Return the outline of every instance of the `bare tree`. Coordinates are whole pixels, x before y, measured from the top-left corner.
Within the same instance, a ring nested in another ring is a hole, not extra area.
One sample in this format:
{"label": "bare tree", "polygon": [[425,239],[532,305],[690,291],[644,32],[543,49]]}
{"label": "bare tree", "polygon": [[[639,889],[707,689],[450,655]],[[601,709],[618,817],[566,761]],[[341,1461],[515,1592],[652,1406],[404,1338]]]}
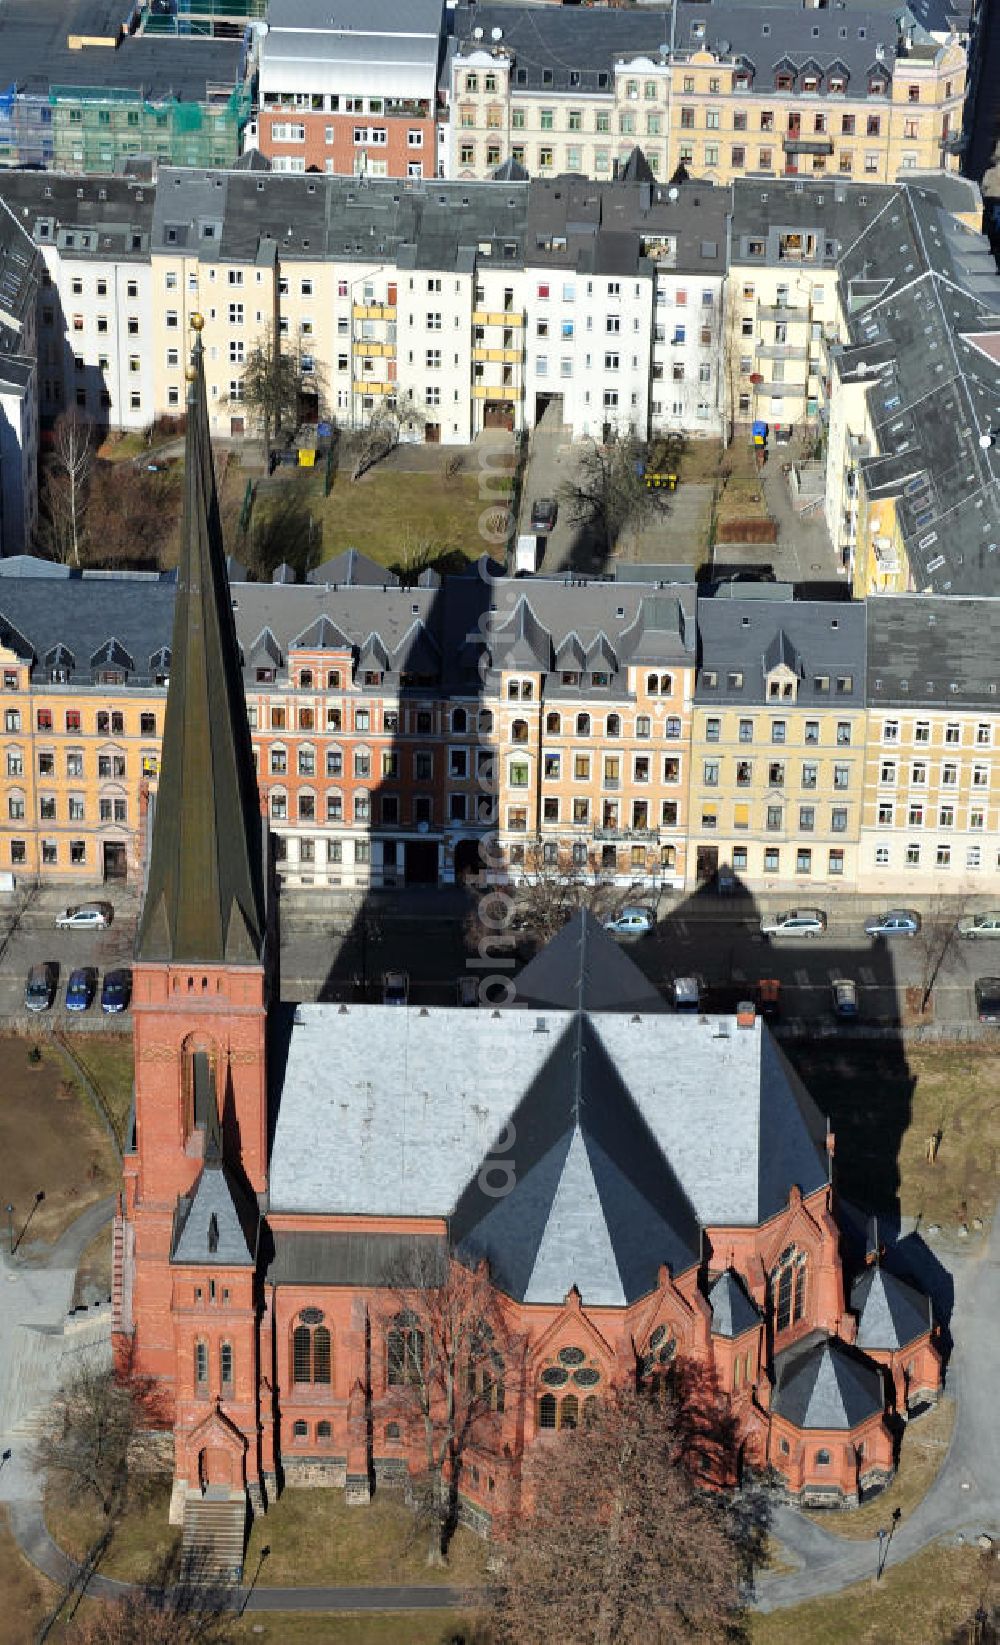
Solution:
{"label": "bare tree", "polygon": [[127,1505],[130,1494],[152,1475],[156,1447],[151,1428],[159,1421],[153,1384],[131,1374],[122,1376],[85,1362],[56,1398],[35,1447],[38,1466],[61,1482],[67,1496],[95,1500],[107,1522],[117,1522]]}
{"label": "bare tree", "polygon": [[80,552],[89,485],[94,463],[95,441],[93,424],[74,408],[56,418],[52,451],[48,461],[42,487],[42,518],[41,535],[46,546],[57,560],[79,566],[81,562]]}
{"label": "bare tree", "polygon": [[508,1329],[484,1262],[473,1271],[441,1252],[412,1249],[386,1277],[379,1327],[386,1345],[387,1366],[386,1413],[397,1416],[406,1430],[416,1431],[422,1439],[424,1468],[414,1490],[419,1518],[429,1531],[428,1563],[444,1562],[457,1524],[463,1466],[469,1449],[497,1450],[507,1382],[520,1350]]}
{"label": "bare tree", "polygon": [[[511,903],[506,931],[499,933],[514,944],[521,933],[527,933],[544,946],[575,914],[585,908],[600,918],[607,917],[617,910],[627,893],[601,882],[599,857],[594,849],[575,855],[562,843],[535,840],[525,847],[524,861],[511,888]],[[482,925],[474,907],[467,918],[467,935],[476,943],[482,936]]]}
{"label": "bare tree", "polygon": [[210,1571],[204,1556],[187,1554],[178,1548],[164,1558],[149,1578],[126,1598],[98,1604],[90,1610],[78,1635],[82,1645],[228,1645],[236,1639],[235,1586],[219,1582]]}
{"label": "bare tree", "polygon": [[252,418],[261,426],[266,466],[269,470],[272,440],[286,424],[298,426],[301,398],[305,385],[298,351],[294,354],[282,347],[281,338],[269,327],[247,353],[242,382],[242,401]]}
{"label": "bare tree", "polygon": [[412,431],[426,425],[426,415],[410,391],[405,391],[392,403],[384,402],[378,403],[361,427],[352,431],[348,444],[352,455],[351,480],[356,482],[371,468],[383,460],[398,446],[403,430]]}
{"label": "bare tree", "polygon": [[591,439],[583,443],[578,455],[575,476],[561,487],[560,496],[573,519],[588,526],[602,541],[606,551],[612,550],[625,527],[636,527],[666,511],[666,496],[660,491],[648,488],[642,471],[644,462],[643,448],[631,432],[614,434],[602,445]]}
{"label": "bare tree", "polygon": [[913,940],[919,959],[919,1013],[924,1015],[930,1007],[935,985],[956,938],[956,921],[962,909],[956,908],[954,898],[941,894],[930,900],[921,920],[921,925]]}
{"label": "bare tree", "polygon": [[490,1615],[498,1645],[546,1645],[553,1639],[586,1640],[594,1645],[623,1645],[627,1642],[733,1641],[742,1638],[738,1536],[723,1495],[699,1489],[685,1467],[676,1404],[662,1382],[651,1389],[615,1391],[581,1427],[548,1436],[530,1453],[521,1505],[504,1532],[502,1568],[490,1594]]}

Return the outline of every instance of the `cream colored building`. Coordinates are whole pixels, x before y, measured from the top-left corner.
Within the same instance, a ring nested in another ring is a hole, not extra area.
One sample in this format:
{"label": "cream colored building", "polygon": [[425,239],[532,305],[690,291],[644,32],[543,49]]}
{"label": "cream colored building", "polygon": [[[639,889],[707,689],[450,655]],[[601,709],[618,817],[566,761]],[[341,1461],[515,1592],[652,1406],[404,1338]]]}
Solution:
{"label": "cream colored building", "polygon": [[1000,606],[997,600],[900,596],[868,600],[868,701],[864,791],[859,868],[859,880],[869,891],[970,894],[1000,891],[1000,741],[996,637]]}
{"label": "cream colored building", "polygon": [[957,36],[933,37],[907,11],[841,16],[836,8],[769,7],[766,17],[729,0],[717,0],[704,17],[695,9],[608,15],[558,7],[477,6],[451,60],[449,176],[481,178],[511,159],[535,176],[574,172],[609,179],[638,143],[656,177],[666,181],[680,164],[698,176],[720,183],[751,173],[891,181],[901,172],[945,165],[957,171],[967,71],[967,49]]}

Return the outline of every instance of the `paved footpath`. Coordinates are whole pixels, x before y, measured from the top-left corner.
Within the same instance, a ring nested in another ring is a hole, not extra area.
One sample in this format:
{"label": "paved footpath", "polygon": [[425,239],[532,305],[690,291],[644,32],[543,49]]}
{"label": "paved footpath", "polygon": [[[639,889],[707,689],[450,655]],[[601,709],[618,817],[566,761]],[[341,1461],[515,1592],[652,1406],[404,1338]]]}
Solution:
{"label": "paved footpath", "polygon": [[[948,1371],[948,1389],[957,1402],[956,1424],[946,1460],[930,1492],[893,1534],[887,1562],[895,1565],[944,1535],[960,1533],[971,1540],[984,1530],[996,1538],[1000,1530],[1000,1427],[995,1420],[993,1372],[1000,1305],[1000,1216],[977,1254],[949,1259],[956,1287],[951,1329],[956,1345]],[[11,1429],[11,1341],[23,1327],[61,1328],[71,1299],[76,1265],[94,1234],[112,1215],[114,1201],[105,1200],[85,1211],[47,1255],[37,1251],[12,1264],[0,1253],[3,1305],[0,1309],[0,1445],[13,1453],[0,1468],[0,1501],[7,1505],[12,1531],[23,1553],[38,1569],[61,1585],[73,1574],[73,1564],[48,1535],[42,1511],[42,1482],[33,1466],[31,1442]],[[824,1530],[820,1521],[783,1505],[775,1511],[773,1533],[797,1571],[760,1578],[755,1602],[764,1611],[792,1606],[872,1577],[874,1565],[873,1540],[847,1541]],[[466,1597],[456,1589],[418,1586],[382,1587],[316,1587],[292,1588],[253,1587],[240,1590],[239,1601],[247,1610],[265,1612],[336,1612],[433,1610],[461,1605]],[[127,1597],[130,1585],[98,1575],[90,1579],[89,1593],[107,1599]]]}

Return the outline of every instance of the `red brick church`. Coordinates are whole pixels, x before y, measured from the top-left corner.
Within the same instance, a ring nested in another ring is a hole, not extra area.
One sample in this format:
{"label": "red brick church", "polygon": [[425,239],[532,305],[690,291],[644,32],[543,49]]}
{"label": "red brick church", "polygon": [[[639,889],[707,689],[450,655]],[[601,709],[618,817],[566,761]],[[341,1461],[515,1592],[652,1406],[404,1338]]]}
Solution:
{"label": "red brick church", "polygon": [[275,904],[244,701],[214,482],[199,334],[189,372],[184,521],[162,765],[134,974],[135,1108],[115,1237],[115,1341],[120,1360],[155,1379],[173,1419],[175,1517],[205,1495],[265,1507],[281,1487],[319,1483],[343,1486],[356,1498],[422,1464],[420,1437],[399,1417],[398,1386],[422,1345],[411,1314],[385,1311],[392,1261],[408,1251],[489,1276],[499,1315],[519,1348],[516,1365],[496,1363],[489,1380],[489,1420],[478,1425],[461,1473],[463,1507],[483,1524],[516,1487],[524,1453],[552,1430],[575,1423],[612,1383],[682,1360],[704,1370],[737,1423],[745,1462],[778,1470],[795,1496],[849,1503],[893,1472],[893,1419],[939,1391],[941,1367],[927,1299],[874,1262],[847,1292],[830,1180],[833,1138],[765,1024],[676,1013],[588,915],[571,923],[519,974],[514,1002],[500,1010],[315,1004],[286,1009],[277,1003]]}

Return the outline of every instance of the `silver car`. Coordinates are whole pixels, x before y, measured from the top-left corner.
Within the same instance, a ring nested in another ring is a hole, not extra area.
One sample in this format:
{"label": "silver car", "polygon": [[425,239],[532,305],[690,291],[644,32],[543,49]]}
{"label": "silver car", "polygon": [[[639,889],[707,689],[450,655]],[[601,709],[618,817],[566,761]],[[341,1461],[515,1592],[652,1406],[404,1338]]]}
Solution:
{"label": "silver car", "polygon": [[604,929],[613,935],[620,937],[640,937],[654,931],[656,922],[655,916],[651,910],[641,906],[625,906],[616,916],[605,921]]}
{"label": "silver car", "polygon": [[967,939],[988,938],[992,937],[1000,938],[1000,910],[993,910],[982,913],[966,915],[958,920],[956,928],[958,936]]}
{"label": "silver car", "polygon": [[56,929],[104,929],[111,923],[113,912],[110,905],[105,903],[90,903],[66,908],[56,918],[55,923]]}
{"label": "silver car", "polygon": [[762,916],[760,923],[761,933],[766,936],[805,937],[815,937],[826,931],[827,917],[823,911],[813,908],[800,908]]}
{"label": "silver car", "polygon": [[870,937],[882,936],[889,937],[898,935],[913,936],[921,930],[921,917],[916,911],[903,908],[896,908],[866,919],[864,928],[865,934]]}

